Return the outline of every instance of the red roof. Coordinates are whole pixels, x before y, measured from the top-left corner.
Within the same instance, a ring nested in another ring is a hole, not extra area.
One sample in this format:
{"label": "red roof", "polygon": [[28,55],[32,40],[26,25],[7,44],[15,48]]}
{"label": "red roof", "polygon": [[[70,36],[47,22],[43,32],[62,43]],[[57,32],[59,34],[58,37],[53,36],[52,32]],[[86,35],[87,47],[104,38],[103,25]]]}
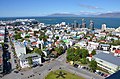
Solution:
{"label": "red roof", "polygon": [[38,43],[36,42],[32,42],[33,45],[36,45]]}
{"label": "red roof", "polygon": [[57,41],[56,40],[56,44],[59,44],[61,42]]}
{"label": "red roof", "polygon": [[0,64],[4,63],[2,62],[2,58],[0,58]]}
{"label": "red roof", "polygon": [[120,50],[115,50],[115,54],[116,53],[120,54]]}
{"label": "red roof", "polygon": [[100,40],[100,42],[106,42],[106,40]]}
{"label": "red roof", "polygon": [[92,54],[88,55],[91,57],[92,57]]}
{"label": "red roof", "polygon": [[4,36],[4,34],[0,34],[0,36]]}

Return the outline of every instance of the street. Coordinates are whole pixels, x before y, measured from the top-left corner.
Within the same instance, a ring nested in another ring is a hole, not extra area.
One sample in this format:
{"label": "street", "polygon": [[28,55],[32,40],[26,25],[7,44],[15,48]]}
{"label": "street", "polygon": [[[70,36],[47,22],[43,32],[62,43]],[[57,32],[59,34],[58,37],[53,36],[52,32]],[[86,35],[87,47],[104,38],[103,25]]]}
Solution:
{"label": "street", "polygon": [[[47,74],[51,71],[56,70],[60,68],[67,71],[78,75],[83,77],[87,79],[104,79],[104,78],[91,72],[81,69],[75,68],[72,66],[71,66],[67,63],[66,62],[66,53],[60,56],[54,60],[51,60],[48,64],[47,62],[42,65],[44,66],[38,67],[40,66],[31,69],[27,71],[21,71],[18,73],[11,72],[10,74],[4,76],[2,79],[44,79]],[[23,75],[20,74],[23,73]]]}

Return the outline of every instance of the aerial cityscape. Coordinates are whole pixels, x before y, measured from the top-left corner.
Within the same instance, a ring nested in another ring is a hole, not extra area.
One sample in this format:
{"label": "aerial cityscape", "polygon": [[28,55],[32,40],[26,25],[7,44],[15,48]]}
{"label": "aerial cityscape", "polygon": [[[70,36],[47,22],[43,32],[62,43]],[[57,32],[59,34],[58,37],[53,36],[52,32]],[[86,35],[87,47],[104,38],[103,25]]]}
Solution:
{"label": "aerial cityscape", "polygon": [[93,0],[58,0],[60,1],[54,0],[1,0],[0,11],[0,79],[120,79],[120,13],[119,7],[120,0],[99,0],[101,1]]}

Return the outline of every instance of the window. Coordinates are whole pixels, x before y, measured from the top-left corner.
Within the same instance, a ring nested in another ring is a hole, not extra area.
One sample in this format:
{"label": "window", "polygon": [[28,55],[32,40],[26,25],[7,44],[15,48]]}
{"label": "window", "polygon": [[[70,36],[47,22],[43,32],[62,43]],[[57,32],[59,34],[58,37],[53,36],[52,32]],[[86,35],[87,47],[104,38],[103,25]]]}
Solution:
{"label": "window", "polygon": [[104,62],[102,61],[100,60],[100,62]]}

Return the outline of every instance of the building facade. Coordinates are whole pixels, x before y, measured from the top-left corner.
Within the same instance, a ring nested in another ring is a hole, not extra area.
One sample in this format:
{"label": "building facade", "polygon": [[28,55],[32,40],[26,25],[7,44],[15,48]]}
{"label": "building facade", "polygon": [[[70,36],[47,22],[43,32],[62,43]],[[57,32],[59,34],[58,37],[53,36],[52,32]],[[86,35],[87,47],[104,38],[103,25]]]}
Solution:
{"label": "building facade", "polygon": [[102,53],[103,52],[99,53],[93,56],[93,59],[96,61],[98,66],[106,70],[110,73],[114,73],[119,70],[120,70],[120,59],[119,58],[112,55],[113,54]]}

